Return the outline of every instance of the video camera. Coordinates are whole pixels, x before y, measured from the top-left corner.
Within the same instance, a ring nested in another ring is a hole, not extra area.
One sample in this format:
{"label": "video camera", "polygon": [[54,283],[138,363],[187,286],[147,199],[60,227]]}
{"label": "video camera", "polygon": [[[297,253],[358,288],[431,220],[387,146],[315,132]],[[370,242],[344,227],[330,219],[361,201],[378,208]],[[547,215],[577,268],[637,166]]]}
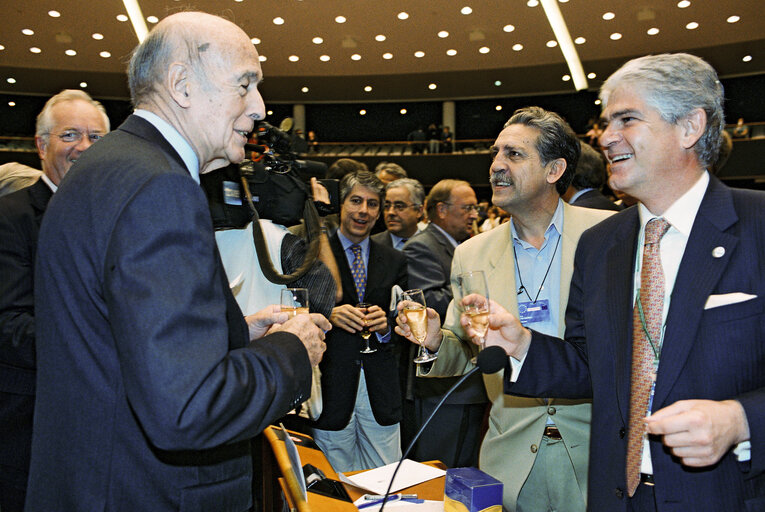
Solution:
{"label": "video camera", "polygon": [[248,198],[248,191],[259,218],[268,219],[285,226],[297,225],[304,217],[304,205],[311,200],[321,216],[339,212],[339,184],[337,180],[319,180],[328,190],[331,204],[314,201],[307,181],[312,177],[325,176],[327,165],[321,162],[298,159],[294,147],[294,139],[288,134],[261,120],[256,129],[259,144],[245,144],[245,151],[257,153],[256,159],[247,159],[240,164],[235,164],[201,175],[201,183],[209,203],[215,230],[244,228],[252,220],[253,215]]}

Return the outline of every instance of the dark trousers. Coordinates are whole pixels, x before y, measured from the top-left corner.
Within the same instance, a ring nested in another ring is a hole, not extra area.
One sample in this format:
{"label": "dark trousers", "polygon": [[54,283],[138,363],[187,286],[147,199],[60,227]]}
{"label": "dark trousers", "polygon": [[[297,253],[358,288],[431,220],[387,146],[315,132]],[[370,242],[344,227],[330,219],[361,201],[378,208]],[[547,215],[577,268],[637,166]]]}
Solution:
{"label": "dark trousers", "polygon": [[655,498],[654,486],[643,483],[640,483],[636,490],[635,495],[631,498],[629,498],[629,508],[630,512],[656,512],[657,508]]}
{"label": "dark trousers", "polygon": [[[449,467],[477,467],[479,450],[482,439],[482,424],[487,404],[447,404],[442,406],[421,436],[415,447],[415,461],[439,460]],[[419,397],[415,398],[415,404],[417,419],[417,425],[421,426],[430,415],[441,398],[441,396],[423,398]]]}

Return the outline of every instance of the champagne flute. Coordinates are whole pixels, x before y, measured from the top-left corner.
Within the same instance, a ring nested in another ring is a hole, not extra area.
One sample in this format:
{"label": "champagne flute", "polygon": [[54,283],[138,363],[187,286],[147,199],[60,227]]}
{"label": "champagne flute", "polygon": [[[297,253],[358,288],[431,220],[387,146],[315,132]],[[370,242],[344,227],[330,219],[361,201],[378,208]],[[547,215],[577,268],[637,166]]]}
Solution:
{"label": "champagne flute", "polygon": [[[373,333],[369,329],[365,317],[364,322],[363,330],[359,333],[365,342],[365,349],[361,350],[360,353],[366,353],[364,354],[373,353],[378,350],[370,347],[369,339]],[[366,315],[367,309],[373,306],[372,304],[362,302],[354,306],[358,309],[362,309],[364,314]]]}
{"label": "champagne flute", "polygon": [[282,312],[286,312],[290,318],[300,314],[309,314],[309,309],[308,290],[305,288],[288,288],[281,290],[281,304],[280,308]]}
{"label": "champagne flute", "polygon": [[407,323],[415,339],[420,345],[418,356],[413,361],[418,364],[426,363],[435,360],[437,356],[429,352],[427,348],[423,344],[427,335],[427,317],[426,304],[423,291],[420,289],[413,289],[404,292],[402,296],[404,303],[403,312],[407,320]]}
{"label": "champagne flute", "polygon": [[471,271],[457,275],[461,294],[463,298],[469,295],[474,294],[480,296],[475,300],[468,304],[464,305],[464,312],[468,315],[471,327],[476,333],[480,342],[481,349],[484,349],[485,337],[488,330],[490,309],[489,306],[489,295],[487,282],[483,271]]}

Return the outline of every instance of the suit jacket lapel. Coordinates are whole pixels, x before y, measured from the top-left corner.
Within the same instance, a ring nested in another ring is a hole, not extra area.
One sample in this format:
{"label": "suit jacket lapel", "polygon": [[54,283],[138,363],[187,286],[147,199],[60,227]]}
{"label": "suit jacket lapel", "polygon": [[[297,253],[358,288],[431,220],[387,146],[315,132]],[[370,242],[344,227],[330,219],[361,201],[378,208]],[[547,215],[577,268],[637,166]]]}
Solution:
{"label": "suit jacket lapel", "polygon": [[367,283],[366,290],[369,291],[374,284],[383,282],[385,275],[385,262],[383,261],[383,257],[379,249],[378,243],[370,239],[369,242],[369,254],[368,263],[366,271],[367,277]]}
{"label": "suit jacket lapel", "polygon": [[442,246],[443,250],[447,255],[449,259],[453,259],[454,249],[455,249],[451,242],[434,226],[430,225],[425,230],[426,234],[427,233]]}
{"label": "suit jacket lapel", "polygon": [[[723,232],[738,221],[730,191],[713,176],[695,219],[678,272],[671,298],[662,347],[653,408],[657,410],[662,406],[682,369],[694,343],[706,300],[713,291],[738,242],[739,237]],[[711,255],[716,247],[722,247],[725,251],[722,257],[716,258]]]}
{"label": "suit jacket lapel", "polygon": [[41,224],[42,218],[48,203],[52,197],[53,193],[49,186],[43,179],[39,179],[36,183],[29,187],[28,193],[30,198],[30,204],[34,211],[35,220],[38,226]]}

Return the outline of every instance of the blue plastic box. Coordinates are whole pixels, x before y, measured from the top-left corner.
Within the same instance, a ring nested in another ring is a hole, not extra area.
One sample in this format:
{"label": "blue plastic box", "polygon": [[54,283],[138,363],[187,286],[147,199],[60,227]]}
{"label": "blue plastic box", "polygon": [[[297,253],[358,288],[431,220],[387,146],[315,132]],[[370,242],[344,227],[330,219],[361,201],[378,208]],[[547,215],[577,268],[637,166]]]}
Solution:
{"label": "blue plastic box", "polygon": [[446,470],[444,508],[445,512],[502,512],[502,501],[503,485],[500,481],[475,468],[470,467],[466,468],[454,468]]}

